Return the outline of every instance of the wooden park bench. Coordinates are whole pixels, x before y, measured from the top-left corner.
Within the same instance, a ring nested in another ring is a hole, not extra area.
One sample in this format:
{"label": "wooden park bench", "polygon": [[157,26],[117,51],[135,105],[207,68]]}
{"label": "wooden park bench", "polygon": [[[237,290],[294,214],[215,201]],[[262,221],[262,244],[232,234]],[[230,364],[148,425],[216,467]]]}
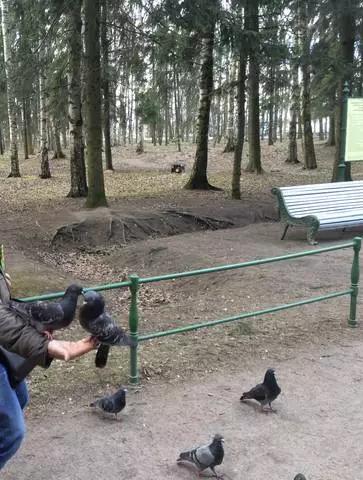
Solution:
{"label": "wooden park bench", "polygon": [[296,186],[279,188],[273,188],[271,191],[277,198],[279,217],[280,221],[285,227],[281,240],[283,240],[289,226],[300,225],[307,225],[307,239],[310,244],[317,244],[314,237],[317,230],[333,230],[340,229],[344,230],[348,227],[355,227],[363,224],[363,181],[351,181],[349,182],[342,182]]}

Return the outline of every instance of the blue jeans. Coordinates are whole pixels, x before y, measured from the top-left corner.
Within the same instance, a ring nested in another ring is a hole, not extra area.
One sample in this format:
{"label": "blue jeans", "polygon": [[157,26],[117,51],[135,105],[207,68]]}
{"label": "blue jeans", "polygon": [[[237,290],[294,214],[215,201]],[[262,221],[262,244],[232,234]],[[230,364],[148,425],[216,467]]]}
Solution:
{"label": "blue jeans", "polygon": [[20,446],[25,434],[25,423],[22,409],[23,410],[27,404],[28,400],[28,392],[25,382],[21,382],[15,389],[12,389],[9,383],[7,372],[2,364],[0,364],[0,471],[8,461],[16,452]]}

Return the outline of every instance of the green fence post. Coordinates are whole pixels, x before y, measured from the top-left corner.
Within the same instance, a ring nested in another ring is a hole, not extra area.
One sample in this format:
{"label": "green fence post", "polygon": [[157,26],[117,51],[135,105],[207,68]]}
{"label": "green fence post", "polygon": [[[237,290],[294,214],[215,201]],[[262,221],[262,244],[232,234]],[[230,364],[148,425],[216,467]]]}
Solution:
{"label": "green fence post", "polygon": [[131,287],[130,285],[131,297],[131,303],[129,313],[129,327],[131,340],[130,353],[130,373],[129,380],[131,384],[137,384],[138,380],[138,367],[137,363],[138,345],[138,335],[139,337],[138,328],[139,319],[138,316],[138,297],[139,279],[138,275],[130,275]]}
{"label": "green fence post", "polygon": [[356,237],[353,239],[354,245],[353,244],[354,253],[351,272],[351,286],[352,290],[351,295],[350,310],[350,314],[348,324],[351,327],[357,327],[356,312],[358,291],[359,281],[360,268],[359,263],[359,255],[361,247],[361,237]]}
{"label": "green fence post", "polygon": [[338,172],[338,176],[337,180],[341,182],[345,180],[345,171],[346,167],[345,160],[346,136],[347,124],[347,114],[348,102],[349,88],[347,80],[344,84],[343,92],[343,96],[341,105],[340,128],[340,138],[339,159]]}

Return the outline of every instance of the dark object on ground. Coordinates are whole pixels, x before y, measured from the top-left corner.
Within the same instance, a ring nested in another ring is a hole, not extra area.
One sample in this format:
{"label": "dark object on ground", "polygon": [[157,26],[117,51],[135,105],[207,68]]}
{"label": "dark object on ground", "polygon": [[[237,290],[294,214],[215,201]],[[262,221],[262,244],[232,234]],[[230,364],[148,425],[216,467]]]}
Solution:
{"label": "dark object on ground", "polygon": [[281,392],[281,390],[277,383],[275,376],[275,372],[273,368],[271,368],[266,371],[264,379],[262,383],[258,384],[249,391],[244,393],[243,394],[240,399],[242,401],[249,399],[255,399],[261,404],[262,408],[268,404],[272,411],[271,402],[275,400]]}
{"label": "dark object on ground", "polygon": [[223,445],[224,439],[222,435],[216,434],[213,439],[212,443],[208,445],[203,445],[191,450],[180,453],[179,457],[177,460],[178,464],[183,461],[187,461],[192,463],[196,466],[198,470],[198,474],[204,470],[210,468],[217,479],[220,478],[217,474],[214,467],[222,463],[224,456],[224,452]]}
{"label": "dark object on ground", "polygon": [[307,480],[305,476],[306,475],[304,475],[300,473],[298,474],[294,477],[294,480]]}
{"label": "dark object on ground", "polygon": [[122,388],[115,393],[111,395],[95,401],[90,404],[90,407],[100,408],[103,412],[116,414],[114,415],[117,419],[117,414],[125,408],[126,404],[126,396],[127,388]]}
{"label": "dark object on ground", "polygon": [[81,286],[72,284],[66,290],[62,299],[55,302],[40,301],[34,302],[23,302],[13,299],[9,301],[9,308],[27,321],[40,332],[50,337],[53,331],[68,327],[73,320],[76,312],[78,297],[82,294],[83,290]]}
{"label": "dark object on ground", "polygon": [[185,166],[182,164],[173,164],[171,167],[171,173],[184,173],[185,171]]}

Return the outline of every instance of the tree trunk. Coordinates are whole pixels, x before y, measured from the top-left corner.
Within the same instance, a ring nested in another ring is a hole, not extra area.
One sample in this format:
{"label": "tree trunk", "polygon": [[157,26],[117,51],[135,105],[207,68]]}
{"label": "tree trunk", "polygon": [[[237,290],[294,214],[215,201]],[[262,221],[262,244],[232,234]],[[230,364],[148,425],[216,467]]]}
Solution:
{"label": "tree trunk", "polygon": [[207,177],[208,153],[208,139],[211,99],[211,94],[213,87],[213,57],[214,35],[214,24],[210,32],[202,38],[201,57],[201,67],[200,88],[199,107],[197,133],[197,147],[192,171],[189,179],[184,188],[189,189],[197,189],[206,190],[211,189],[215,190],[216,188],[209,184]]}
{"label": "tree trunk", "polygon": [[[235,90],[234,86],[229,86],[228,103],[228,115],[227,138],[227,143],[222,153],[227,153],[235,151],[235,131],[234,127],[235,105]],[[235,55],[231,52],[230,59],[230,67],[229,82],[234,84],[236,75],[236,60]]]}
{"label": "tree trunk", "polygon": [[[250,50],[249,57],[249,126],[248,130],[249,144],[249,161],[245,171],[252,172],[262,173],[260,139],[260,117],[259,94],[259,84],[260,70],[258,53],[259,43],[253,46]],[[246,17],[250,31],[256,32],[255,33],[258,38],[259,30],[259,4],[258,0],[247,0]]]}
{"label": "tree trunk", "polygon": [[81,100],[82,96],[81,75],[82,40],[81,33],[82,29],[81,8],[82,0],[73,0],[69,7],[69,19],[68,23],[70,28],[68,40],[70,60],[69,61],[68,85],[69,105],[69,113],[68,117],[69,121],[70,147],[70,163],[71,183],[68,197],[86,197],[88,192],[84,153],[83,130],[82,105]]}
{"label": "tree trunk", "polygon": [[144,152],[144,125],[143,121],[141,117],[139,117],[138,120],[138,141],[136,149],[136,153],[139,154],[145,153]]}
{"label": "tree trunk", "polygon": [[336,145],[335,128],[335,113],[333,113],[329,118],[329,130],[327,144],[329,146],[334,146]]}
{"label": "tree trunk", "polygon": [[275,72],[275,67],[271,66],[269,70],[268,87],[269,100],[268,109],[268,145],[273,145],[274,143],[274,100]]}
{"label": "tree trunk", "polygon": [[[338,20],[338,30],[340,46],[341,69],[340,72],[342,72],[338,81],[336,110],[335,121],[335,127],[336,143],[334,164],[333,168],[332,181],[337,181],[338,177],[340,154],[340,137],[341,111],[343,95],[343,87],[346,80],[351,89],[354,69],[354,49],[356,29],[356,22],[355,13],[351,7],[351,2],[347,3],[347,0],[332,0],[335,10],[334,14]],[[345,180],[351,180],[351,163],[347,161],[345,171]]]}
{"label": "tree trunk", "polygon": [[125,96],[123,92],[120,92],[119,101],[119,118],[121,134],[121,144],[126,147],[127,137],[127,124],[126,105]]}
{"label": "tree trunk", "polygon": [[360,22],[359,31],[359,40],[358,44],[359,54],[359,79],[357,93],[358,98],[363,96],[363,21],[361,18]]}
{"label": "tree trunk", "polygon": [[12,27],[12,21],[10,17],[9,6],[13,4],[9,0],[1,0],[2,27],[3,43],[5,70],[7,97],[7,106],[9,123],[10,143],[10,154],[11,168],[8,177],[21,177],[20,173],[18,153],[17,125],[16,110],[15,95],[14,91],[15,87],[15,67],[11,52],[11,46],[14,41]]}
{"label": "tree trunk", "polygon": [[323,118],[321,117],[319,117],[319,140],[323,141],[324,139],[324,131]]}
{"label": "tree trunk", "polygon": [[23,134],[24,154],[24,159],[29,159],[28,144],[28,136],[27,121],[26,106],[25,101],[24,99],[22,103],[23,111]]}
{"label": "tree trunk", "polygon": [[30,155],[34,155],[34,150],[33,139],[32,135],[33,131],[31,117],[31,112],[30,103],[29,98],[25,99],[25,118],[27,134],[27,146],[28,154]]}
{"label": "tree trunk", "polygon": [[234,156],[234,160],[232,178],[232,198],[237,199],[241,198],[240,178],[241,176],[241,166],[244,142],[245,122],[245,98],[246,94],[245,89],[247,60],[242,46],[239,56],[238,74],[237,93],[237,138]]}
{"label": "tree trunk", "polygon": [[102,160],[102,132],[101,109],[101,76],[100,53],[100,0],[84,0],[85,10],[85,39],[86,53],[85,57],[86,75],[86,102],[87,146],[88,182],[88,194],[86,204],[87,207],[94,208],[107,205],[105,190]]}
{"label": "tree trunk", "polygon": [[[297,149],[297,124],[299,108],[300,98],[300,89],[298,79],[298,64],[296,58],[295,58],[292,65],[291,76],[292,89],[291,94],[290,120],[289,135],[289,141],[288,156],[286,160],[287,163],[299,163]],[[297,49],[297,45],[295,45],[295,49]]]}
{"label": "tree trunk", "polygon": [[109,48],[108,29],[107,25],[108,17],[107,5],[109,0],[102,0],[102,9],[101,32],[102,63],[102,72],[103,80],[102,78],[103,96],[103,121],[104,139],[105,161],[107,170],[113,170],[111,147],[110,128],[110,98],[109,53]]}
{"label": "tree trunk", "polygon": [[4,153],[4,145],[3,134],[3,130],[0,124],[0,155],[3,155]]}
{"label": "tree trunk", "polygon": [[178,77],[175,64],[173,66],[173,72],[174,94],[175,116],[175,128],[178,151],[179,152],[181,152],[180,133],[180,118],[181,114],[180,109],[180,100],[178,95],[179,85]]}
{"label": "tree trunk", "polygon": [[44,67],[41,67],[39,81],[40,105],[40,116],[41,126],[40,130],[41,144],[41,165],[40,178],[45,179],[51,178],[50,166],[49,165],[48,142],[47,119],[47,96],[45,90],[45,82],[46,78],[45,76]]}
{"label": "tree trunk", "polygon": [[302,84],[302,113],[303,135],[304,168],[308,169],[313,169],[317,168],[311,121],[311,109],[310,86],[310,37],[308,31],[307,4],[302,2],[298,6],[299,26],[299,31],[301,42],[302,55],[301,58]]}
{"label": "tree trunk", "polygon": [[168,69],[166,72],[166,86],[164,94],[164,106],[165,114],[164,118],[165,128],[164,126],[165,134],[165,146],[167,146],[169,142],[169,102],[168,81]]}
{"label": "tree trunk", "polygon": [[61,159],[65,158],[65,155],[62,150],[60,134],[60,121],[55,119],[54,124],[54,152],[53,159]]}

